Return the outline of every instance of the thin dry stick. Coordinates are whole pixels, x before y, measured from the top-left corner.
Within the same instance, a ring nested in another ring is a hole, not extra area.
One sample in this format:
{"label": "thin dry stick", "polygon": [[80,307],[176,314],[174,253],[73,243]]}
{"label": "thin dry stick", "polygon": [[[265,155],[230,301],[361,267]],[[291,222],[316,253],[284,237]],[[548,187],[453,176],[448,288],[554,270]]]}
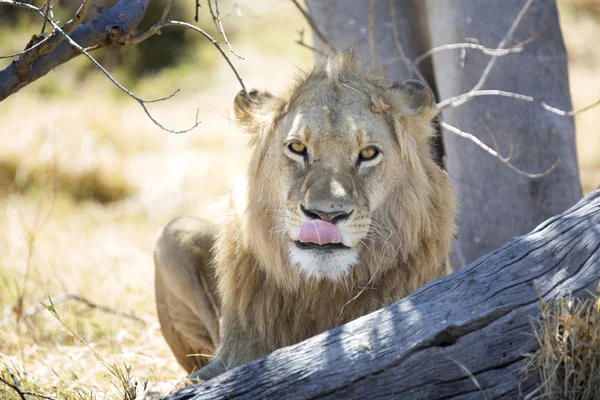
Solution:
{"label": "thin dry stick", "polygon": [[17,393],[21,399],[26,400],[28,399],[24,396],[32,396],[43,399],[50,400],[57,400],[53,397],[37,393],[36,392],[26,391],[21,390],[17,383],[13,384],[12,384],[8,382],[8,381],[1,377],[0,376],[0,381]]}
{"label": "thin dry stick", "polygon": [[[465,93],[464,97],[468,99],[475,97],[490,96],[495,96],[511,98],[529,103],[538,105],[545,110],[561,116],[572,117],[589,110],[600,105],[600,99],[595,102],[577,110],[565,111],[548,105],[544,102],[536,101],[533,97],[517,93],[499,90],[480,90],[478,91]],[[458,100],[450,103],[446,100],[436,106],[439,113],[443,108],[452,107],[457,107],[462,105],[466,102]]]}
{"label": "thin dry stick", "polygon": [[480,141],[477,137],[470,133],[465,132],[443,121],[440,121],[440,126],[457,135],[470,140],[478,146],[496,158],[511,169],[521,175],[525,176],[529,178],[537,178],[542,177],[548,174],[554,170],[561,160],[559,158],[550,168],[543,172],[539,173],[528,173],[521,170],[516,167],[510,163],[507,159],[503,157],[494,150]]}
{"label": "thin dry stick", "polygon": [[[51,7],[50,0],[45,0],[45,1],[41,8],[47,7],[45,12],[47,18],[51,10]],[[46,23],[47,22],[45,18],[41,29],[40,34],[44,34],[45,33]]]}
{"label": "thin dry stick", "polygon": [[[71,293],[63,293],[50,299],[51,304],[55,305],[71,301],[75,301],[80,302],[91,308],[99,310],[116,316],[135,320],[143,323],[147,325],[151,325],[150,321],[132,312],[125,312],[97,303],[77,294]],[[36,305],[23,312],[21,319],[26,319],[31,317],[46,309],[46,305],[40,302]],[[0,327],[4,327],[11,324],[8,322],[3,322]]]}
{"label": "thin dry stick", "polygon": [[499,57],[509,54],[522,52],[527,44],[532,41],[534,37],[525,41],[521,42],[514,46],[504,49],[497,49],[485,47],[485,46],[473,43],[456,43],[443,45],[435,47],[425,52],[416,58],[415,57],[414,63],[418,65],[426,59],[435,54],[446,51],[458,49],[470,49],[477,50],[483,53],[483,54],[492,56]]}
{"label": "thin dry stick", "polygon": [[322,56],[326,56],[326,53],[316,48],[305,43],[303,39],[304,39],[304,29],[302,29],[298,31],[299,37],[299,39],[295,41],[295,43],[316,53]]}
{"label": "thin dry stick", "polygon": [[[513,22],[509,30],[505,36],[499,44],[496,50],[502,50],[506,44],[512,37],[517,28],[530,7],[535,0],[528,0],[526,2]],[[473,87],[472,91],[476,91],[481,89],[485,83],[494,65],[498,58],[498,56],[492,56],[480,78],[476,85]]]}
{"label": "thin dry stick", "polygon": [[[151,100],[144,100],[135,95],[121,84],[107,72],[105,68],[99,63],[83,48],[78,44],[67,34],[52,20],[48,18],[48,22],[76,49],[84,55],[99,69],[104,73],[112,83],[132,98],[138,102],[146,114],[151,120],[155,124],[164,130],[176,134],[188,132],[196,127],[201,123],[198,120],[198,113],[197,111],[195,124],[190,128],[178,131],[172,130],[165,127],[156,120],[147,109],[146,104],[156,102],[167,100],[173,97],[179,90],[177,90],[171,94],[162,98]],[[39,8],[26,3],[19,2],[12,0],[0,0],[0,4],[4,4],[10,6],[32,10],[39,14],[42,18],[46,18],[45,14]],[[189,24],[185,24],[194,29],[200,29]]]}
{"label": "thin dry stick", "polygon": [[600,105],[600,99],[595,102],[589,105],[577,110],[569,111],[564,111],[554,107],[549,106],[545,102],[541,102],[540,105],[546,110],[561,116],[572,117],[589,110]]}
{"label": "thin dry stick", "polygon": [[[406,56],[404,51],[399,37],[395,11],[394,0],[388,0],[391,17],[392,23],[392,30],[395,44],[399,55],[398,59],[402,61],[405,65],[409,71],[414,70],[416,66],[411,63]],[[387,68],[389,65],[385,64],[387,65],[383,68]]]}
{"label": "thin dry stick", "polygon": [[230,51],[236,56],[240,59],[244,60],[244,58],[237,54],[233,49],[227,37],[221,21],[219,9],[219,4],[218,0],[215,0],[216,17],[220,33],[223,37]]}
{"label": "thin dry stick", "polygon": [[298,2],[297,0],[291,0],[302,14],[305,19],[322,44],[326,47],[328,52],[332,53],[336,52],[336,50],[329,40],[328,40],[318,28],[316,24],[312,18],[304,9]]}
{"label": "thin dry stick", "polygon": [[[499,153],[500,153],[498,144],[496,138],[494,134],[491,130],[484,122],[482,119],[478,120],[480,124],[489,135],[491,138],[494,146],[494,150]],[[512,142],[507,138],[506,140],[509,147],[509,155],[503,158],[508,162],[511,159],[513,155],[514,149]]]}
{"label": "thin dry stick", "polygon": [[209,11],[211,15],[213,22],[217,31],[218,33],[219,31],[219,25],[218,25],[216,16],[213,10],[211,0],[207,0]]}
{"label": "thin dry stick", "polygon": [[[474,87],[468,92],[448,99],[443,101],[438,104],[438,108],[444,108],[447,103],[454,103],[457,105],[465,102],[470,99],[469,94],[472,92],[477,92],[482,88],[486,81],[499,56],[492,56]],[[512,37],[515,31],[533,2],[535,0],[527,0],[504,37],[499,44],[496,50],[499,51],[503,49],[505,45]]]}
{"label": "thin dry stick", "polygon": [[5,378],[0,377],[0,382],[4,383],[7,386],[16,392],[22,400],[27,400],[24,394],[20,389],[19,387],[10,383],[4,379]]}
{"label": "thin dry stick", "polygon": [[[220,47],[218,42],[202,29],[188,23],[172,20],[166,20],[153,26],[147,31],[141,35],[133,36],[127,39],[127,43],[138,43],[156,34],[159,34],[161,29],[165,27],[184,27],[195,31],[201,34],[211,42],[218,50],[229,65],[241,86],[243,91],[246,92],[246,88],[241,77],[236,69],[221,47]],[[160,102],[163,99],[159,99]]]}
{"label": "thin dry stick", "polygon": [[379,58],[375,37],[374,26],[374,17],[376,4],[376,0],[370,0],[370,3],[368,19],[368,34],[369,44],[375,65],[376,69],[383,74],[384,72],[381,65]]}

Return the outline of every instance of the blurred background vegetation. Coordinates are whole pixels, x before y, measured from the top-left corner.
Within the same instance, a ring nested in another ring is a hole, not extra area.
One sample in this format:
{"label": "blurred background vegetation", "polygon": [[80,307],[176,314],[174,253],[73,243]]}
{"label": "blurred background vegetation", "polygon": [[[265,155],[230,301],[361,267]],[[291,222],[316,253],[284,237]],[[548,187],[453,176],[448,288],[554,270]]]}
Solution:
{"label": "blurred background vegetation", "polygon": [[[181,92],[171,100],[151,105],[153,115],[171,129],[185,129],[193,124],[198,109],[201,125],[189,133],[174,135],[160,130],[146,117],[139,105],[113,86],[85,57],[78,57],[0,103],[0,374],[9,370],[21,379],[23,386],[62,397],[102,398],[118,392],[118,379],[49,312],[44,311],[15,324],[15,306],[22,298],[24,311],[49,297],[67,292],[76,293],[98,303],[124,311],[133,311],[151,323],[145,323],[105,313],[74,301],[56,305],[57,313],[67,327],[78,333],[108,364],[131,366],[131,373],[139,382],[159,383],[166,394],[183,374],[162,339],[155,316],[152,255],[153,239],[159,227],[176,216],[188,214],[216,220],[220,212],[223,197],[243,176],[248,155],[245,136],[229,123],[230,104],[240,88],[234,76],[213,46],[196,32],[170,27],[141,45],[106,49],[92,53],[120,82],[144,99],[160,97],[180,88]],[[228,53],[248,87],[283,91],[298,72],[312,65],[314,54],[294,43],[299,29],[310,31],[290,0],[221,1],[220,8],[228,38],[244,61]],[[575,109],[594,102],[600,95],[600,0],[559,0],[562,28],[569,54],[571,91]],[[577,142],[582,184],[587,193],[600,185],[600,108],[577,116]],[[35,15],[0,7],[0,55],[21,51],[32,35],[39,32],[41,24]],[[194,1],[176,1],[171,17],[193,23]],[[80,5],[77,0],[55,2],[54,16],[64,23]],[[217,38],[217,32],[203,1],[198,25]],[[161,14],[165,1],[152,1],[143,26],[150,26]],[[18,398],[0,383],[0,398]],[[114,2],[104,0],[95,3],[109,8]],[[10,59],[0,59],[0,69],[9,64]]]}

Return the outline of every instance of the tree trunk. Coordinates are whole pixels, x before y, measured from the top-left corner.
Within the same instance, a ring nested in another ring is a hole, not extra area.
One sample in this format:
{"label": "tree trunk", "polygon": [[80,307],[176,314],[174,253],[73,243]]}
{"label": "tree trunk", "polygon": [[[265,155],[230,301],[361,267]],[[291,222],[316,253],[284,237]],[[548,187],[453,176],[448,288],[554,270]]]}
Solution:
{"label": "tree trunk", "polygon": [[539,296],[547,301],[572,293],[579,298],[589,296],[587,290],[594,289],[600,276],[600,191],[591,194],[562,215],[549,219],[528,235],[514,239],[502,248],[485,256],[454,274],[438,279],[395,304],[295,345],[281,349],[261,359],[231,371],[203,384],[187,387],[172,395],[169,400],[234,398],[239,399],[275,398],[282,399],[334,398],[447,399],[514,398],[532,391],[537,383],[534,379],[523,379],[521,372],[527,359],[525,355],[538,349],[530,319],[540,314]]}
{"label": "tree trunk", "polygon": [[[493,132],[501,154],[508,155],[511,145],[514,150],[511,161],[517,168],[530,173],[544,172],[559,160],[557,167],[550,173],[538,179],[529,178],[518,174],[470,141],[449,132],[443,134],[447,169],[459,193],[461,208],[458,224],[459,247],[467,263],[507,242],[511,238],[529,231],[544,220],[565,210],[582,197],[574,141],[574,124],[572,118],[560,117],[537,106],[506,98],[495,97],[479,98],[459,107],[445,109],[441,116],[444,121],[474,135],[493,149],[493,141],[483,124]],[[492,2],[476,0],[394,0],[396,21],[402,46],[407,57],[413,59],[434,46],[476,40],[487,47],[496,48],[509,29],[527,0],[511,0]],[[552,106],[567,110],[571,109],[566,63],[567,58],[561,34],[554,0],[537,0],[529,9],[506,48],[539,34],[521,53],[507,55],[498,59],[483,89],[500,89],[529,95]],[[341,49],[352,43],[364,60],[373,60],[368,38],[369,2],[348,0],[306,1],[317,25],[336,48]],[[475,86],[491,56],[468,49],[462,58],[460,49],[438,53],[422,65],[423,74],[441,100],[467,92]],[[394,59],[398,54],[393,35],[390,6],[388,0],[378,0],[376,4],[374,34],[381,64]],[[405,79],[409,76],[402,62],[397,62],[387,71],[392,79]]]}

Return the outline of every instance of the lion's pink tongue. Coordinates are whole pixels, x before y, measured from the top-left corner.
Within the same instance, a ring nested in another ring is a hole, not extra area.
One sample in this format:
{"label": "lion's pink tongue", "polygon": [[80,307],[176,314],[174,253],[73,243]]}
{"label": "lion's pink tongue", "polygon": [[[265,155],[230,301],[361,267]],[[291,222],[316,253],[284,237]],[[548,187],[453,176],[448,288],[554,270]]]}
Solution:
{"label": "lion's pink tongue", "polygon": [[314,243],[319,245],[341,243],[341,236],[339,230],[334,224],[320,220],[310,220],[302,224],[299,240],[303,243]]}

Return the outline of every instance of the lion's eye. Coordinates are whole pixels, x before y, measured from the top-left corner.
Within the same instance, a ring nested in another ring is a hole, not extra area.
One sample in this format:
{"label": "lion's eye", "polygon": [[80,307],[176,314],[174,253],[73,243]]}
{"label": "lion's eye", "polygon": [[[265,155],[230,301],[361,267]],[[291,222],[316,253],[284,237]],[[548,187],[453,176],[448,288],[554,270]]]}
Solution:
{"label": "lion's eye", "polygon": [[293,152],[294,153],[301,155],[305,155],[307,151],[306,146],[300,142],[293,142],[288,145],[289,150]]}
{"label": "lion's eye", "polygon": [[374,147],[368,147],[366,148],[365,148],[360,152],[359,157],[360,161],[367,161],[375,159],[379,154],[380,153],[378,149]]}

